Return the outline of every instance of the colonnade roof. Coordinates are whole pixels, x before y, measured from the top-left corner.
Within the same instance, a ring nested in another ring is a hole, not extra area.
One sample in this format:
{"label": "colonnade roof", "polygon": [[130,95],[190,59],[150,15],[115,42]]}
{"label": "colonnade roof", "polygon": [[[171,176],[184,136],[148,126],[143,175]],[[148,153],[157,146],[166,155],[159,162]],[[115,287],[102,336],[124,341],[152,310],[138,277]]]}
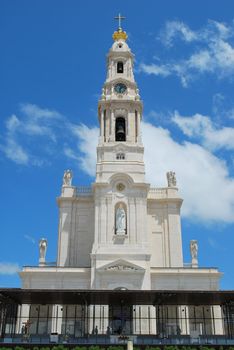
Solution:
{"label": "colonnade roof", "polygon": [[6,303],[29,304],[63,304],[104,305],[170,305],[221,305],[225,304],[227,305],[234,304],[234,290],[222,291],[193,291],[183,290],[179,291],[175,290],[125,290],[69,290],[35,289],[2,288],[0,291],[0,302]]}

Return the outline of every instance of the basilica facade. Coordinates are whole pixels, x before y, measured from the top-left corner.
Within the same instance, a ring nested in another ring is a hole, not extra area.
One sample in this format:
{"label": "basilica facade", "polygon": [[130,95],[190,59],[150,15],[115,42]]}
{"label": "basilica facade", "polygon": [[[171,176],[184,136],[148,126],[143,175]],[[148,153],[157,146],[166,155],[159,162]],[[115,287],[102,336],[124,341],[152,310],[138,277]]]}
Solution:
{"label": "basilica facade", "polygon": [[107,74],[98,103],[98,114],[100,133],[97,146],[96,181],[89,187],[73,186],[73,172],[67,169],[64,173],[61,193],[57,200],[59,211],[59,221],[58,244],[56,263],[51,264],[46,261],[47,239],[42,237],[39,244],[39,266],[25,266],[20,273],[22,289],[0,289],[0,341],[41,343],[62,342],[96,344],[116,344],[127,338],[138,344],[193,344],[194,340],[202,344],[234,344],[234,291],[219,291],[219,282],[222,274],[216,268],[200,267],[198,256],[198,243],[195,239],[190,242],[191,261],[185,264],[183,258],[180,210],[183,202],[180,196],[175,173],[169,170],[165,176],[165,188],[153,188],[145,181],[144,148],[141,136],[141,126],[143,105],[133,73],[134,57],[127,43],[127,35],[120,26],[113,34],[113,44],[107,55]]}
{"label": "basilica facade", "polygon": [[145,181],[144,147],[141,136],[141,126],[143,105],[133,71],[134,56],[127,43],[127,34],[119,27],[113,35],[113,44],[107,55],[107,73],[98,104],[98,117],[100,128],[100,133],[97,149],[96,180],[90,187],[75,187],[72,183],[72,174],[70,170],[65,171],[61,193],[57,200],[59,211],[59,227],[56,266],[49,265],[46,260],[47,239],[41,240],[39,266],[33,267],[24,267],[20,273],[23,289],[98,289],[112,290],[116,289],[139,290],[218,290],[221,274],[216,268],[199,268],[198,263],[198,245],[196,240],[191,241],[191,263],[185,265],[183,260],[180,213],[182,202],[176,181],[176,174],[170,170],[165,176],[165,188],[153,188]]}

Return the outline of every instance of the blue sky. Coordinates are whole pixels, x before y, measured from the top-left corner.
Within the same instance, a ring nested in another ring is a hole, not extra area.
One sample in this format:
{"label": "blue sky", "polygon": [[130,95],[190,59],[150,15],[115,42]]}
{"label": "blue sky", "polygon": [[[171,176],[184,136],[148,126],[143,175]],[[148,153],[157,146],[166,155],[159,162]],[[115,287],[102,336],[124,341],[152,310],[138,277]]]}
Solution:
{"label": "blue sky", "polygon": [[112,34],[118,25],[112,18],[120,12],[127,17],[123,25],[129,36],[128,43],[135,55],[135,75],[144,104],[144,119],[142,130],[145,147],[147,179],[154,186],[166,186],[166,171],[175,169],[181,194],[184,199],[182,214],[184,261],[189,262],[189,241],[196,238],[199,243],[199,266],[217,266],[224,274],[221,285],[222,289],[234,289],[232,261],[234,241],[234,156],[234,6],[233,1],[182,1],[132,1],[61,1],[2,0],[0,4],[0,99],[1,231],[0,286],[9,287],[21,286],[16,271],[24,265],[36,265],[38,261],[38,240],[45,236],[48,240],[47,260],[51,262],[56,260],[58,217],[56,198],[60,192],[64,169],[71,168],[74,174],[74,185],[87,185],[94,181],[96,136],[98,131],[97,116],[97,102],[105,79],[106,55],[112,43]]}

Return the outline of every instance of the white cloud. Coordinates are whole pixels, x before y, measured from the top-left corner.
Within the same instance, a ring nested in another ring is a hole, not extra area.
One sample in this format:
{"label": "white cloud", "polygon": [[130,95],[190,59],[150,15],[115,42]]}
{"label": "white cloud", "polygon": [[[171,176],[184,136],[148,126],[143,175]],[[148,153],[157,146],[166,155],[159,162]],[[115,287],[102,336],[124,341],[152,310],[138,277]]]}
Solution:
{"label": "white cloud", "polygon": [[171,74],[171,68],[169,65],[168,67],[164,65],[159,65],[153,64],[147,65],[143,63],[139,65],[139,71],[142,71],[149,75],[151,74],[165,77]]}
{"label": "white cloud", "polygon": [[19,128],[20,124],[21,124],[19,119],[18,119],[16,115],[13,114],[13,115],[6,120],[6,127],[8,131],[8,132],[13,133]]}
{"label": "white cloud", "polygon": [[234,107],[232,108],[231,109],[226,111],[225,113],[228,118],[233,119],[234,119]]}
{"label": "white cloud", "polygon": [[174,43],[177,38],[183,41],[188,43],[195,42],[208,42],[218,38],[223,39],[227,39],[233,36],[233,23],[230,26],[225,23],[212,20],[208,20],[207,24],[203,27],[197,30],[193,30],[187,25],[181,21],[167,21],[163,29],[161,30],[159,38],[164,45],[169,47],[174,45]]}
{"label": "white cloud", "polygon": [[186,117],[182,116],[177,112],[175,112],[172,121],[177,124],[177,125],[183,132],[187,136],[193,138],[200,138],[203,145],[207,148],[213,150],[223,149],[232,150],[234,149],[234,128],[228,127],[222,127],[220,128],[213,123],[209,117],[200,114],[196,114],[190,117]]}
{"label": "white cloud", "polygon": [[145,158],[147,179],[153,184],[157,186],[165,186],[166,182],[165,173],[169,170],[175,170],[178,178],[178,184],[185,200],[183,207],[183,215],[187,217],[200,219],[206,221],[217,221],[234,222],[234,179],[229,177],[227,167],[224,161],[219,159],[201,146],[187,142],[180,144],[173,140],[168,130],[156,127],[148,123],[143,123],[143,137],[145,148]]}
{"label": "white cloud", "polygon": [[25,233],[24,238],[34,244],[36,243],[35,237],[34,239],[32,236],[26,234]]}
{"label": "white cloud", "polygon": [[21,122],[21,127],[18,132],[32,136],[45,136],[50,138],[54,143],[56,140],[56,136],[54,131],[54,127],[58,127],[58,121],[63,120],[63,116],[55,110],[50,110],[46,108],[41,108],[36,105],[32,104],[21,104],[20,109],[21,113],[25,116]]}
{"label": "white cloud", "polygon": [[193,69],[196,69],[201,72],[210,71],[214,70],[213,65],[213,60],[208,50],[204,50],[202,51],[201,51],[192,55],[191,56],[186,63],[187,66]]}
{"label": "white cloud", "polygon": [[[199,145],[188,142],[180,143],[174,141],[167,129],[160,128],[144,122],[142,125],[143,138],[145,149],[146,179],[154,186],[161,187],[166,187],[166,172],[169,170],[175,170],[177,175],[178,183],[184,201],[182,209],[183,216],[191,219],[195,219],[203,221],[213,221],[234,222],[234,179],[230,178],[227,167],[224,161],[213,155],[210,151]],[[95,176],[95,165],[96,159],[95,155],[97,138],[97,128],[89,128],[83,125],[79,130],[78,136],[83,138],[81,142],[83,155],[81,159],[83,170],[91,176]]]}
{"label": "white cloud", "polygon": [[182,22],[174,21],[170,22],[167,22],[165,27],[160,36],[162,43],[169,47],[173,45],[175,38],[178,37],[186,42],[191,42],[196,41],[196,45],[189,49],[186,55],[187,49],[181,51],[184,56],[180,58],[167,60],[162,64],[149,63],[147,64],[143,62],[139,66],[139,71],[146,73],[164,77],[165,78],[171,75],[179,77],[183,86],[187,87],[189,82],[199,78],[199,76],[206,73],[212,74],[218,78],[225,78],[232,79],[234,72],[234,48],[229,40],[234,36],[234,26],[228,26],[221,22],[209,21],[205,27],[197,31],[193,31]]}
{"label": "white cloud", "polygon": [[41,108],[38,106],[34,104],[26,103],[28,104],[21,104],[20,108],[22,112],[30,118],[39,119],[63,119],[63,116],[58,112],[54,110],[50,110],[46,108]]}
{"label": "white cloud", "polygon": [[20,269],[19,265],[15,263],[0,262],[0,274],[3,275],[12,275],[17,273]]}
{"label": "white cloud", "polygon": [[[37,158],[35,155],[31,154],[31,150],[27,143],[32,143],[34,146],[36,141],[37,142],[38,148],[43,148],[48,150],[51,152],[52,147],[47,147],[49,140],[53,143],[57,143],[57,135],[61,133],[59,129],[66,129],[66,118],[56,111],[55,110],[43,109],[33,104],[21,104],[20,106],[19,117],[14,114],[7,118],[5,125],[6,125],[6,132],[4,137],[2,137],[3,141],[0,145],[0,149],[5,155],[9,159],[18,164],[25,165],[31,164],[37,166],[48,163],[46,160]],[[48,142],[39,142],[34,138],[39,137],[47,141]]]}
{"label": "white cloud", "polygon": [[[88,174],[91,176],[94,176],[96,168],[96,147],[98,142],[99,128],[95,127],[90,128],[83,124],[79,125],[70,125],[70,128],[72,132],[79,140],[78,146],[79,150],[83,155],[78,157],[80,164],[81,168]],[[67,155],[74,159],[76,157],[71,149],[66,149],[66,151],[65,151]]]}
{"label": "white cloud", "polygon": [[4,153],[7,158],[18,164],[23,165],[27,165],[29,162],[29,155],[27,151],[19,144],[18,144],[16,140],[13,139],[13,137],[8,136],[4,145],[0,145],[0,150]]}
{"label": "white cloud", "polygon": [[[80,154],[89,147],[96,146],[99,130],[98,128],[90,129],[84,125],[77,125],[69,123],[65,116],[54,110],[50,110],[46,108],[43,109],[36,105],[32,104],[21,104],[20,107],[19,117],[14,114],[7,119],[5,124],[6,128],[5,137],[2,137],[2,141],[0,145],[0,149],[5,155],[9,159],[17,164],[24,165],[42,166],[50,163],[46,157],[51,156],[58,153],[58,148],[63,150],[63,155],[77,161],[77,165],[85,171],[90,174],[95,170],[94,161],[96,161],[96,152],[86,152],[86,163],[80,155]],[[92,129],[92,141],[87,143],[86,134]],[[74,141],[78,145],[76,152],[74,149]],[[43,153],[39,158],[36,153]],[[30,145],[37,145],[32,149]],[[43,143],[41,140],[43,137]]]}
{"label": "white cloud", "polygon": [[233,100],[228,98],[219,92],[214,95],[213,98],[212,105],[213,103],[212,109],[215,119],[215,120],[220,122],[220,123],[224,120],[229,120],[234,119],[234,105]]}
{"label": "white cloud", "polygon": [[226,24],[222,22],[218,22],[213,20],[214,21],[209,20],[208,24],[209,23],[211,27],[216,28],[220,37],[225,39],[232,35],[232,28],[230,27]]}
{"label": "white cloud", "polygon": [[171,46],[175,37],[179,36],[181,39],[187,42],[191,42],[197,39],[197,36],[196,32],[192,31],[187,25],[182,22],[178,21],[167,21],[165,25],[165,29],[161,31],[160,37],[162,42],[167,46]]}

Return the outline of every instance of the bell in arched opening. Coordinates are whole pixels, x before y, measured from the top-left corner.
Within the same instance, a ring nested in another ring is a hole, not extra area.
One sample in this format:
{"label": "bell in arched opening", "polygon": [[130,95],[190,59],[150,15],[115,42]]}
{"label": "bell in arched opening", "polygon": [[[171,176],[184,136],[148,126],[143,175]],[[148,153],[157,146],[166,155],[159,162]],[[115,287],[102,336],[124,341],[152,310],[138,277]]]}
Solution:
{"label": "bell in arched opening", "polygon": [[125,119],[122,117],[118,117],[116,120],[115,135],[116,141],[126,141],[126,134]]}

